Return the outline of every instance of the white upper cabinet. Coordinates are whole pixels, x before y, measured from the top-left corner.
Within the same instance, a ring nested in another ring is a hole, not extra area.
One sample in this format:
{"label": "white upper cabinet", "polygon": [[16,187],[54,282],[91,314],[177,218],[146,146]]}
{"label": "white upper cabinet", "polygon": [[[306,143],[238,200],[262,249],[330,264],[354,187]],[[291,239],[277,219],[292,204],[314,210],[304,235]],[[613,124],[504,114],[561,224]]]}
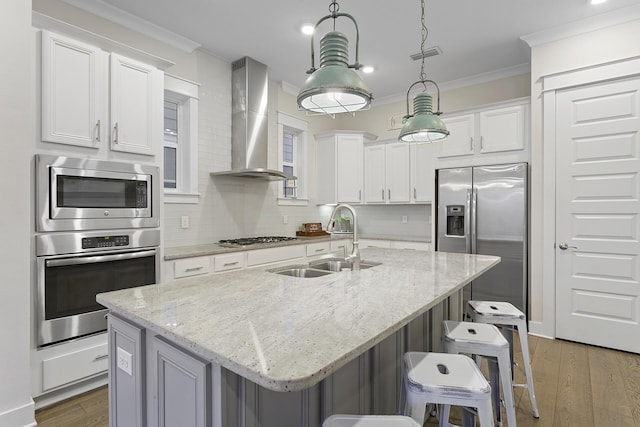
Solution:
{"label": "white upper cabinet", "polygon": [[110,99],[111,111],[111,148],[116,151],[121,151],[142,154],[153,154],[153,141],[162,141],[162,112],[163,88],[162,73],[154,67],[145,64],[116,54],[111,54],[111,95]]}
{"label": "white upper cabinet", "polygon": [[410,162],[409,158],[410,144],[396,142],[387,144],[373,144],[364,146],[365,194],[365,203],[410,203]]}
{"label": "white upper cabinet", "polygon": [[349,203],[363,203],[363,146],[365,141],[375,140],[377,136],[364,132],[335,131],[316,135],[317,186],[318,204]]}
{"label": "white upper cabinet", "polygon": [[469,155],[474,154],[475,118],[475,114],[466,114],[442,119],[450,133],[446,139],[437,143],[439,147],[438,157],[443,157]]}
{"label": "white upper cabinet", "polygon": [[42,34],[42,141],[53,142],[92,148],[109,147],[113,150],[150,155],[154,155],[153,144],[161,144],[162,132],[163,72],[153,66],[112,53],[106,52],[100,48],[44,30]]}
{"label": "white upper cabinet", "polygon": [[108,54],[96,47],[43,30],[42,35],[42,140],[51,142],[96,148],[106,138],[108,122],[107,99],[108,78],[107,74]]}
{"label": "white upper cabinet", "polygon": [[411,193],[411,203],[429,203],[434,201],[435,183],[435,159],[437,151],[443,142],[428,144],[410,144],[410,151]]}
{"label": "white upper cabinet", "polygon": [[521,105],[480,112],[480,153],[489,153],[516,150],[521,150],[525,148],[525,106]]}
{"label": "white upper cabinet", "polygon": [[442,118],[450,133],[449,137],[441,143],[438,155],[441,158],[457,156],[469,156],[483,154],[525,150],[527,137],[527,123],[528,105],[521,104],[482,110],[476,112]]}

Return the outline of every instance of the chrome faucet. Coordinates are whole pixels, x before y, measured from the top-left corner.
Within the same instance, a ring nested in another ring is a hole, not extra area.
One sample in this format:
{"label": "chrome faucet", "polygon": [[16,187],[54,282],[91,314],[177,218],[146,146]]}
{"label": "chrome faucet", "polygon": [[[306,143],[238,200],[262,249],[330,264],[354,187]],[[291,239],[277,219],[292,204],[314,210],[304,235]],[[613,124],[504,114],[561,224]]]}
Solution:
{"label": "chrome faucet", "polygon": [[360,270],[360,256],[358,236],[357,225],[357,215],[355,210],[350,204],[341,203],[334,208],[328,223],[327,230],[328,232],[332,232],[334,227],[335,217],[337,213],[341,208],[345,208],[351,212],[353,220],[353,228],[352,251],[350,255],[345,258],[345,261],[350,262],[353,270]]}

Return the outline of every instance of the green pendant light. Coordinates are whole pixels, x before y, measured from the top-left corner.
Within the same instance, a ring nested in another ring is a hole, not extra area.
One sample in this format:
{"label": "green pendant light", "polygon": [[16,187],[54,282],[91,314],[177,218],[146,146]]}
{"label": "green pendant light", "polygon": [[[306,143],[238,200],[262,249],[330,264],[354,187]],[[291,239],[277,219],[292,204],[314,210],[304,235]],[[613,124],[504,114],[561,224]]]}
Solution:
{"label": "green pendant light", "polygon": [[[358,70],[362,65],[358,62],[359,34],[356,21],[351,15],[339,12],[339,5],[335,0],[329,6],[330,14],[320,19],[316,25],[316,29],[324,21],[330,18],[334,20],[334,31],[329,32],[322,37],[320,44],[320,69],[315,69],[314,36],[311,40],[311,68],[307,71],[308,77],[298,95],[297,100],[299,108],[318,114],[334,114],[357,111],[369,107],[373,96],[369,91],[360,77],[354,70]],[[354,24],[356,29],[356,37],[355,64],[348,65],[348,41],[345,35],[335,30],[335,20],[339,17],[348,17]]]}
{"label": "green pendant light", "polygon": [[[438,86],[434,81],[426,79],[424,67],[425,59],[425,45],[428,32],[425,23],[425,5],[424,0],[421,0],[421,23],[422,27],[421,48],[422,63],[421,67],[420,80],[412,84],[407,91],[406,104],[407,113],[403,118],[403,126],[399,135],[398,140],[405,142],[429,143],[445,139],[449,134],[444,123],[438,116],[440,115],[439,106],[440,91]],[[411,89],[417,84],[422,84],[425,91],[415,96],[414,101],[414,115],[409,114],[409,96]],[[436,87],[437,93],[437,110],[434,114],[432,110],[432,97],[426,91],[427,83],[431,83]]]}

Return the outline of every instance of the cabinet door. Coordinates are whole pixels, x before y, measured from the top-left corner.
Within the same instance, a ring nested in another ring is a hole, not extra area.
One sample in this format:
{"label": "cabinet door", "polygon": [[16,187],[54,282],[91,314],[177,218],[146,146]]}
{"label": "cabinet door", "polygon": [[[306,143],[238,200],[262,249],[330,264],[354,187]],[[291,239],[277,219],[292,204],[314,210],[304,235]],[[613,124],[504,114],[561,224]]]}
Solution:
{"label": "cabinet door", "polygon": [[162,81],[162,72],[149,65],[135,61],[119,55],[111,54],[111,148],[116,151],[121,151],[141,154],[154,155],[153,148],[154,141],[160,146],[162,138],[162,102],[163,98]]}
{"label": "cabinet door", "polygon": [[96,47],[42,30],[42,140],[45,141],[93,148],[97,148],[106,135],[105,131],[108,126],[107,115],[107,69],[108,54]]}
{"label": "cabinet door", "polygon": [[385,164],[385,160],[386,152],[385,145],[381,144],[379,145],[368,145],[364,147],[364,175],[365,203],[385,203],[386,199]]}
{"label": "cabinet door", "polygon": [[[410,155],[411,163],[410,167],[411,173],[411,201],[418,203],[431,202],[434,200],[435,184],[435,160],[438,144],[410,144],[411,151]],[[445,141],[440,143],[446,143],[446,139]]]}
{"label": "cabinet door", "polygon": [[362,203],[363,163],[363,137],[360,135],[337,135],[337,202]]}
{"label": "cabinet door", "polygon": [[469,155],[474,153],[474,145],[475,123],[474,114],[464,115],[446,118],[442,119],[451,134],[443,141],[436,143],[439,147],[439,152],[438,157],[443,157]]}
{"label": "cabinet door", "polygon": [[386,145],[386,163],[385,172],[387,192],[387,203],[406,203],[410,202],[410,144],[404,143],[394,143]]}
{"label": "cabinet door", "polygon": [[479,112],[480,128],[480,153],[488,153],[505,151],[520,150],[525,149],[525,131],[524,127],[525,119],[525,106],[520,105],[509,107],[487,111]]}
{"label": "cabinet door", "polygon": [[147,376],[149,385],[147,390],[149,403],[148,420],[148,425],[163,426],[199,427],[210,426],[212,421],[211,398],[211,364],[193,356],[173,346],[156,335],[151,338],[149,347]]}

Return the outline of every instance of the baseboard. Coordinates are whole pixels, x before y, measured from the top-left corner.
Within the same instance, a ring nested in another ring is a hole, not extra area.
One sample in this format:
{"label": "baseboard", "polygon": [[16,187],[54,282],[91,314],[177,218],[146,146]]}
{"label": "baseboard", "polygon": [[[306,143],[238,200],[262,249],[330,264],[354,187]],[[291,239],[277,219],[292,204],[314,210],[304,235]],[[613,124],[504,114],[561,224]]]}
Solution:
{"label": "baseboard", "polygon": [[528,330],[529,334],[540,337],[545,338],[551,339],[555,339],[555,335],[546,329],[544,323],[540,322],[528,321]]}
{"label": "baseboard", "polygon": [[30,402],[25,405],[18,407],[2,413],[0,413],[0,426],[32,427],[37,426],[35,419],[35,404],[33,400],[29,399]]}

